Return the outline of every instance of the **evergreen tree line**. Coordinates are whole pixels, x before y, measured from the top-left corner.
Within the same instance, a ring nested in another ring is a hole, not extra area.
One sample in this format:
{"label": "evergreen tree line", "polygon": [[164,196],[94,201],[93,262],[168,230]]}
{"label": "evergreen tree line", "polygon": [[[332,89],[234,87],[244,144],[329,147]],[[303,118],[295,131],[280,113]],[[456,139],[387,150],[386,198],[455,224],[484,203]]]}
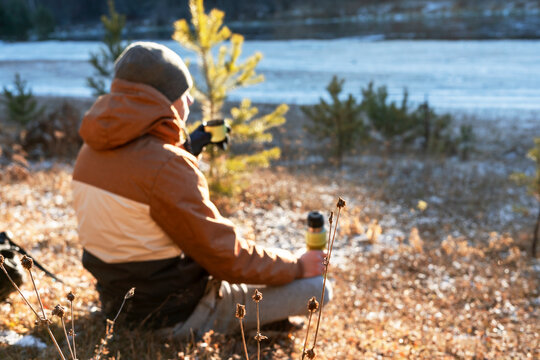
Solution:
{"label": "evergreen tree line", "polygon": [[[0,39],[9,40],[25,40],[33,36],[45,40],[52,32],[56,26],[67,27],[78,25],[86,25],[90,26],[99,24],[101,15],[107,12],[107,0],[79,0],[75,1],[55,0],[0,0]],[[332,15],[333,11],[350,9],[359,7],[359,3],[352,0],[337,0],[327,3],[314,0],[252,0],[248,1],[226,0],[207,0],[206,5],[210,8],[219,8],[226,12],[229,21],[236,21],[260,19],[265,20],[283,16],[289,16],[300,13],[310,12],[314,9],[321,9],[320,14],[340,16],[340,11]],[[115,4],[118,12],[126,16],[127,22],[170,26],[174,20],[181,18],[190,20],[191,16],[188,5],[188,0],[117,0]],[[360,4],[369,4],[374,0],[363,0]]]}
{"label": "evergreen tree line", "polygon": [[[378,2],[374,0],[335,0],[331,1],[309,0],[251,0],[247,1],[229,0],[206,0],[205,5],[209,8],[218,8],[226,12],[228,20],[242,20],[265,19],[285,13],[290,13],[294,10],[313,10],[310,12],[319,12],[328,15],[340,15],[340,7],[343,11]],[[83,23],[99,23],[100,16],[107,11],[107,0],[79,0],[75,1],[57,0],[16,0],[16,2],[22,3],[32,11],[35,7],[43,6],[52,12],[60,25],[65,25]],[[140,20],[157,17],[165,17],[169,19],[187,18],[191,16],[188,6],[188,0],[116,0],[116,7],[118,12],[126,15],[129,21]],[[11,0],[0,0],[0,3],[7,3]]]}
{"label": "evergreen tree line", "polygon": [[[206,5],[211,8],[219,8],[226,12],[228,21],[233,21],[231,28],[246,35],[261,38],[283,37],[285,29],[287,34],[291,34],[291,27],[298,27],[298,23],[283,25],[280,20],[299,20],[300,23],[307,18],[317,19],[349,17],[359,14],[369,14],[370,21],[361,27],[346,25],[347,30],[337,25],[299,27],[295,36],[320,37],[362,35],[381,33],[390,38],[408,37],[413,33],[420,38],[433,38],[508,37],[538,38],[538,24],[535,19],[518,0],[512,0],[503,6],[495,0],[478,0],[473,2],[436,0],[432,1],[447,4],[452,14],[450,23],[455,22],[448,31],[458,25],[464,30],[447,34],[447,23],[438,24],[434,27],[430,25],[431,12],[424,12],[427,2],[420,0],[412,0],[405,2],[397,0],[251,0],[247,1],[233,0],[207,0]],[[7,40],[47,39],[55,28],[63,31],[82,26],[92,28],[100,25],[100,16],[107,11],[107,0],[0,0],[0,39]],[[190,21],[191,15],[188,6],[188,0],[118,0],[116,5],[118,12],[125,15],[127,20],[133,27],[126,29],[127,36],[134,38],[143,36],[168,38],[174,20],[182,18]],[[507,24],[499,23],[497,16],[504,16],[507,6],[514,9],[513,16],[523,21],[523,16],[528,17],[525,28],[516,30],[511,21]],[[242,22],[253,20],[279,20],[270,25],[254,27],[242,25]],[[495,24],[486,24],[484,11],[487,8],[492,8]],[[404,23],[391,20],[396,13],[412,17]],[[76,34],[75,38],[94,39],[98,37],[92,32]],[[140,34],[141,25],[145,25],[144,33]],[[377,25],[382,18],[387,20]]]}

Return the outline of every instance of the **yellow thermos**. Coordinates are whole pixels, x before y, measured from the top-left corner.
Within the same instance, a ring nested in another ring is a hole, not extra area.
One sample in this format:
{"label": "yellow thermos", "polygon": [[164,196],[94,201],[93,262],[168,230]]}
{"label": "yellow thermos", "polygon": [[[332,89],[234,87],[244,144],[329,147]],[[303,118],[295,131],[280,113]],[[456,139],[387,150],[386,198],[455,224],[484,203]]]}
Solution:
{"label": "yellow thermos", "polygon": [[308,213],[307,221],[308,229],[306,233],[306,246],[308,250],[324,250],[326,246],[327,238],[326,239],[327,234],[324,225],[324,217],[320,212],[316,211],[312,211]]}

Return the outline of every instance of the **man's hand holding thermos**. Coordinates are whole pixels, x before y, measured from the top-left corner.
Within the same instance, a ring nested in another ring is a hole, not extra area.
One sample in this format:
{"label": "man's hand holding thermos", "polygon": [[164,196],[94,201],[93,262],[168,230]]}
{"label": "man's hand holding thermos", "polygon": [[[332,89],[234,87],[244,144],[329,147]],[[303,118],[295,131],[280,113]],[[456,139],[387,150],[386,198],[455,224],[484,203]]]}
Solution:
{"label": "man's hand holding thermos", "polygon": [[326,239],[327,233],[324,227],[324,219],[322,214],[317,211],[313,211],[308,214],[307,221],[308,228],[306,234],[306,246],[307,250],[299,259],[302,265],[303,271],[303,277],[310,277],[322,275],[324,271],[324,260],[326,253],[324,250],[326,246]]}
{"label": "man's hand holding thermos", "polygon": [[215,144],[223,150],[227,148],[231,129],[226,120],[222,119],[217,119],[204,122],[200,125],[190,134],[191,142],[191,151],[193,155],[198,156],[206,145],[211,144]]}

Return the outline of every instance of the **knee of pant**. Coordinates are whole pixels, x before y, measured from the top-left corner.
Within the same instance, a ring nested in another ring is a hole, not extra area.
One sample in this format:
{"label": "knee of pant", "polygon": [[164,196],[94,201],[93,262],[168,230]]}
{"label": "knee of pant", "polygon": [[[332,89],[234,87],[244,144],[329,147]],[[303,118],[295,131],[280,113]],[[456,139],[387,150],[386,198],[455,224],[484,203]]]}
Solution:
{"label": "knee of pant", "polygon": [[[333,295],[333,289],[331,284],[329,280],[327,279],[325,286],[324,302],[325,306],[330,300],[331,302]],[[320,294],[322,291],[323,286],[324,282],[324,278],[321,276],[317,277],[314,277],[309,280],[316,288],[316,292]],[[317,298],[321,298],[318,295]]]}
{"label": "knee of pant", "polygon": [[[331,282],[327,280],[325,287],[324,304],[326,305],[328,302],[332,300],[333,296],[333,288]],[[322,284],[321,287],[322,289]]]}

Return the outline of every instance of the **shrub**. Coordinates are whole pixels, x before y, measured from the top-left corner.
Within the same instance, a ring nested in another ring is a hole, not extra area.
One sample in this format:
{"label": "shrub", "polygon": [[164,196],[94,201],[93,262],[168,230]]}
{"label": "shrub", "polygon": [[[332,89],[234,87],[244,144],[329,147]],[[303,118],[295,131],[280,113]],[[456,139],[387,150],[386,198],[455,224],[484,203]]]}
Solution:
{"label": "shrub", "polygon": [[13,85],[14,90],[11,90],[4,86],[3,91],[4,99],[3,101],[6,105],[10,120],[24,126],[32,120],[43,114],[44,107],[39,107],[31,89],[26,86],[27,82],[21,78],[20,74],[16,72]]}
{"label": "shrub", "polygon": [[89,62],[95,68],[95,77],[87,77],[87,85],[93,89],[93,95],[98,96],[107,93],[106,84],[113,77],[114,69],[114,62],[120,55],[127,45],[122,40],[122,32],[126,21],[125,16],[116,12],[113,0],[108,0],[109,17],[102,14],[101,21],[105,29],[105,35],[103,41],[106,47],[102,47],[99,52],[91,53]]}
{"label": "shrub", "polygon": [[437,114],[429,105],[426,101],[417,107],[415,112],[411,114],[414,123],[418,129],[416,134],[421,140],[422,147],[425,152],[431,154],[438,154],[459,155],[462,159],[466,160],[474,149],[475,136],[472,125],[468,124],[461,125],[458,132],[454,131],[455,124],[450,114]]}
{"label": "shrub", "polygon": [[[183,46],[196,53],[201,77],[205,81],[194,84],[193,95],[201,104],[204,121],[223,118],[222,108],[229,92],[237,88],[251,85],[264,81],[263,76],[257,74],[255,69],[263,54],[257,53],[249,57],[242,63],[238,63],[244,39],[241,35],[232,33],[223,23],[225,12],[213,8],[207,15],[202,0],[190,0],[189,5],[191,13],[191,26],[184,18],[174,23],[175,31],[172,37]],[[211,144],[205,148],[205,157],[209,162],[210,168],[208,174],[210,189],[215,192],[230,194],[241,188],[238,180],[250,169],[268,166],[271,160],[280,157],[280,149],[276,147],[268,149],[263,146],[272,140],[272,135],[267,131],[281,125],[285,122],[284,114],[288,111],[288,106],[284,104],[278,106],[272,113],[257,118],[258,109],[248,99],[244,99],[239,106],[231,109],[231,134],[232,146],[224,152]],[[219,51],[213,51],[217,46]],[[225,40],[230,43],[224,45]]]}
{"label": "shrub", "polygon": [[78,134],[79,123],[81,118],[79,110],[67,102],[63,102],[60,106],[48,115],[37,119],[27,124],[25,131],[25,135],[22,141],[22,145],[30,157],[39,158],[55,156],[68,158],[76,155],[82,144],[82,140]]}
{"label": "shrub", "polygon": [[371,81],[366,88],[361,90],[362,96],[361,106],[368,118],[373,129],[377,131],[387,140],[395,140],[395,136],[401,136],[406,141],[413,140],[415,131],[418,127],[418,123],[415,117],[410,116],[408,109],[408,93],[406,88],[403,93],[403,98],[399,106],[394,102],[388,103],[388,92],[386,86],[379,86],[376,91]]}
{"label": "shrub", "polygon": [[343,88],[344,79],[339,79],[334,76],[326,89],[330,95],[332,102],[330,103],[321,98],[319,104],[301,107],[302,112],[311,120],[311,124],[306,126],[305,129],[319,140],[329,140],[331,157],[341,166],[343,155],[347,153],[353,146],[358,141],[366,139],[367,135],[366,128],[360,116],[361,108],[351,93],[345,100],[341,100],[339,96]]}
{"label": "shrub", "polygon": [[452,119],[449,115],[444,115],[440,116],[436,114],[432,108],[430,108],[428,102],[426,101],[420,105],[412,116],[412,121],[418,129],[417,135],[421,138],[422,146],[425,152],[432,153],[443,153],[452,148],[452,144],[451,133],[449,132]]}
{"label": "shrub", "polygon": [[381,134],[386,140],[395,143],[404,143],[419,142],[424,152],[430,154],[459,155],[462,159],[466,160],[474,149],[475,136],[472,125],[468,124],[461,125],[458,131],[455,130],[455,123],[453,117],[449,114],[437,114],[427,101],[419,105],[415,110],[411,111],[408,102],[408,93],[405,88],[400,106],[393,102],[388,102],[388,92],[386,86],[380,86],[375,90],[371,81],[366,89],[362,89],[362,99],[361,106],[374,130]]}

